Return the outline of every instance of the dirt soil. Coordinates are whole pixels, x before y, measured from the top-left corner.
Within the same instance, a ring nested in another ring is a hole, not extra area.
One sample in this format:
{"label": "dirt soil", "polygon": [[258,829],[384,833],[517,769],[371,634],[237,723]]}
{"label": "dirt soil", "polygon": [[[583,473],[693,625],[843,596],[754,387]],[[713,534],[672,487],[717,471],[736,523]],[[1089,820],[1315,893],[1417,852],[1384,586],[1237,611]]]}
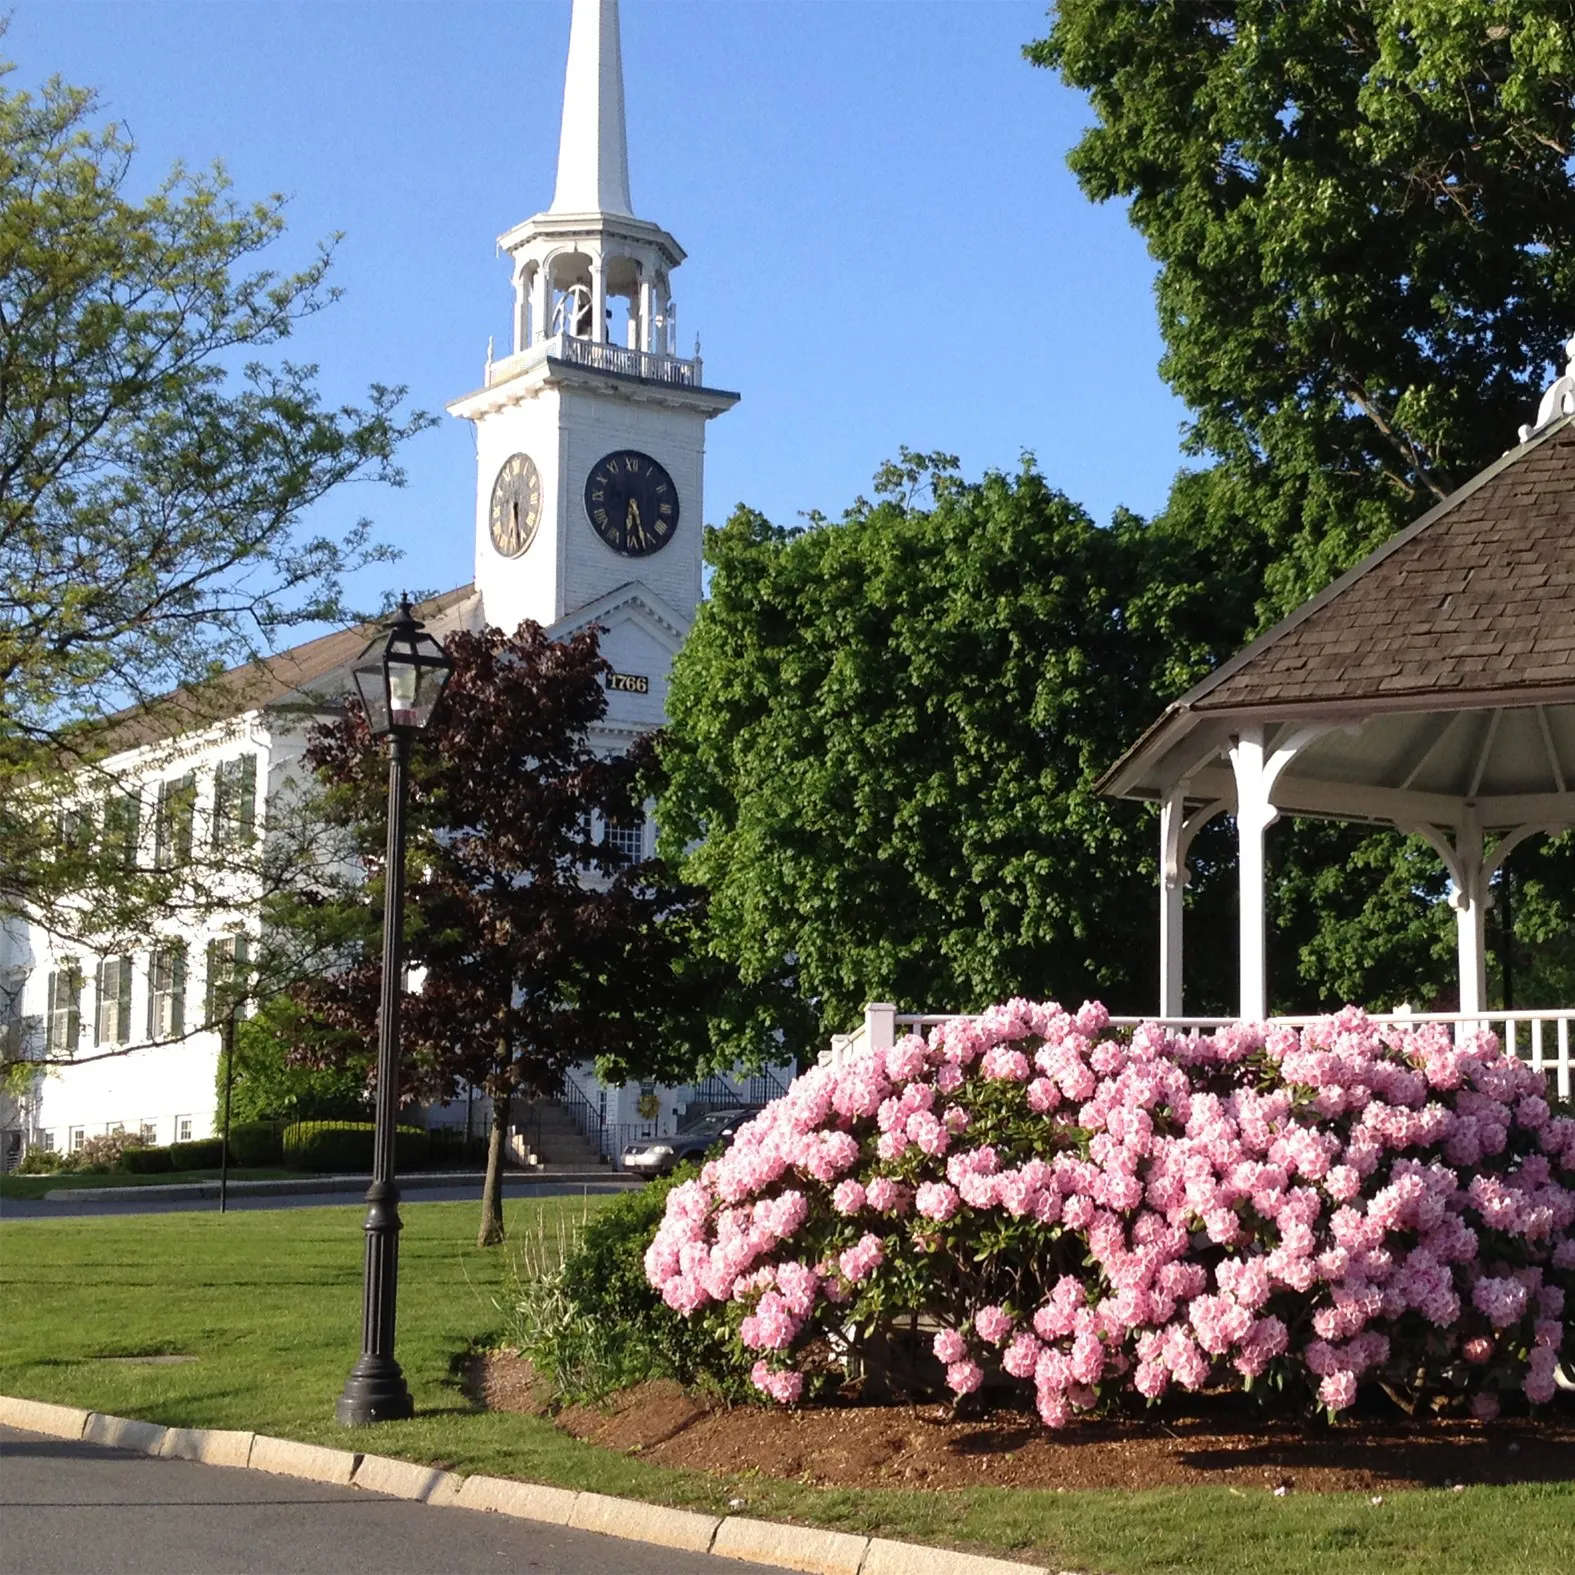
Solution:
{"label": "dirt soil", "polygon": [[[1030,1414],[1009,1410],[969,1419],[951,1419],[944,1407],[863,1404],[852,1400],[795,1411],[707,1403],[670,1382],[649,1382],[620,1393],[603,1406],[564,1408],[556,1424],[577,1438],[671,1466],[733,1476],[751,1467],[766,1475],[827,1486],[950,1488],[983,1485],[1077,1490],[1207,1485],[1302,1492],[1357,1491],[1575,1479],[1575,1409],[1563,1395],[1550,1418],[1484,1424],[1460,1420],[1413,1422],[1396,1410],[1325,1426],[1266,1422],[1231,1399],[1198,1399],[1156,1421],[1089,1421],[1051,1434]],[[475,1358],[466,1377],[471,1395],[491,1408],[549,1414],[548,1395],[525,1361],[505,1353]]]}

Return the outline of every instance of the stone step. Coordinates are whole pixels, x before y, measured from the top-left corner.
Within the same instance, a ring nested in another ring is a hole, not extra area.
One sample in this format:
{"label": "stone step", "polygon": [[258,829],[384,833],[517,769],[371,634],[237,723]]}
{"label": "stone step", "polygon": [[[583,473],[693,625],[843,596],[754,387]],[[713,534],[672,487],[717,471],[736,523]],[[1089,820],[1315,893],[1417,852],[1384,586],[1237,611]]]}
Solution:
{"label": "stone step", "polygon": [[546,1168],[583,1170],[596,1167],[604,1163],[594,1144],[584,1136],[572,1115],[557,1100],[537,1099],[516,1107],[515,1127],[521,1142],[535,1152]]}

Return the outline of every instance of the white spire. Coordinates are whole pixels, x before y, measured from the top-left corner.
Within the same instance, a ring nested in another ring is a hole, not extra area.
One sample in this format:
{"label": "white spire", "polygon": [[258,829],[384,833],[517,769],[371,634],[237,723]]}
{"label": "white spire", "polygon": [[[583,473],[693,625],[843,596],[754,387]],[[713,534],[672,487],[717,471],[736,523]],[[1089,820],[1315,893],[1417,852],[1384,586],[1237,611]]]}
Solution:
{"label": "white spire", "polygon": [[633,217],[629,182],[618,0],[573,0],[556,185],[550,212],[569,214],[600,213]]}

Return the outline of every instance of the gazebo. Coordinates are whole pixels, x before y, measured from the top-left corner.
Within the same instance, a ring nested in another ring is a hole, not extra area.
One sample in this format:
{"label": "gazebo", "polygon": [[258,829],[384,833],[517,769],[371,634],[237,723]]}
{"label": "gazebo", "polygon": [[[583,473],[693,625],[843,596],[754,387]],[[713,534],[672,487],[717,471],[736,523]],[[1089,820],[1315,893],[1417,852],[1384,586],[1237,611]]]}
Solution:
{"label": "gazebo", "polygon": [[[1219,814],[1233,815],[1240,844],[1240,1016],[1254,1022],[1267,1016],[1264,867],[1265,832],[1283,814],[1370,823],[1425,837],[1448,868],[1458,933],[1460,1015],[1485,1014],[1484,918],[1494,871],[1526,837],[1575,825],[1575,343],[1571,339],[1567,372],[1548,390],[1534,425],[1521,429],[1519,444],[1171,705],[1101,780],[1102,792],[1159,803],[1161,854],[1160,1016],[1179,1019],[1183,1010],[1183,902],[1189,845],[1200,827]],[[1561,1058],[1567,1057],[1568,1014],[1558,1012]]]}

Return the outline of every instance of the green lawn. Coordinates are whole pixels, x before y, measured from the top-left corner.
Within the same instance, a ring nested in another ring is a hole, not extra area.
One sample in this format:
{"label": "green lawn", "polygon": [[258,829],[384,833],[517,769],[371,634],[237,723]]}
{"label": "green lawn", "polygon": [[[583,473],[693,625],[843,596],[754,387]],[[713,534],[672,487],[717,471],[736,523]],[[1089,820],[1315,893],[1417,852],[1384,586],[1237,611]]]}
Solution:
{"label": "green lawn", "polygon": [[[136,1174],[125,1172],[95,1173],[59,1173],[47,1175],[0,1175],[0,1198],[39,1199],[54,1190],[99,1187],[111,1188],[213,1182],[220,1178],[217,1168],[160,1173]],[[229,1173],[229,1180],[278,1179],[306,1179],[301,1172],[277,1168],[232,1168]]]}
{"label": "green lawn", "polygon": [[[0,1222],[0,1391],[180,1425],[248,1428],[320,1443],[355,1445],[427,1462],[715,1510],[743,1497],[750,1513],[899,1537],[987,1548],[1102,1575],[1454,1575],[1555,1575],[1575,1567],[1575,1484],[1389,1493],[1377,1507],[1360,1495],[1274,1497],[1221,1489],[1120,1494],[976,1489],[941,1492],[823,1490],[741,1474],[725,1480],[669,1470],[568,1439],[542,1419],[474,1411],[453,1378],[456,1358],[501,1325],[494,1297],[503,1260],[473,1247],[477,1205],[466,1202],[409,1206],[402,1243],[398,1350],[418,1406],[418,1419],[350,1435],[333,1422],[333,1404],[357,1351],[362,1250],[360,1206],[288,1211]],[[579,1199],[509,1205],[512,1230],[582,1209]],[[190,1353],[196,1362],[146,1367],[100,1360],[107,1356]]]}

